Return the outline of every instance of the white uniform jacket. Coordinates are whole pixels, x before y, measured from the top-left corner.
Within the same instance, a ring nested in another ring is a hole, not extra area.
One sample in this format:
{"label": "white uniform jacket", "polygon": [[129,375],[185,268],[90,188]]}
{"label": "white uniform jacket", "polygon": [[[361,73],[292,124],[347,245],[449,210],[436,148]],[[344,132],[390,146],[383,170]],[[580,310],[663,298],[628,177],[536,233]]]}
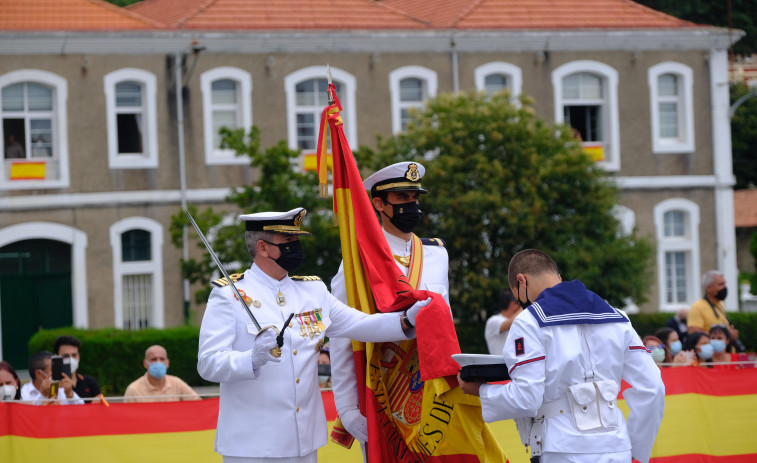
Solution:
{"label": "white uniform jacket", "polygon": [[[571,414],[559,415],[545,420],[542,428],[543,452],[572,453],[598,453],[631,451],[634,458],[644,462],[648,461],[664,410],[664,387],[659,369],[623,313],[607,306],[618,315],[607,314],[598,316],[622,316],[622,322],[604,323],[595,320],[580,324],[556,324],[541,326],[551,317],[544,310],[543,295],[558,288],[572,287],[591,294],[601,301],[599,297],[589,291],[578,281],[561,283],[544,291],[531,306],[516,318],[510,330],[503,353],[513,381],[503,385],[483,384],[480,390],[483,418],[487,422],[525,417],[535,417],[542,404],[566,398],[569,386],[586,382],[586,368],[593,369],[595,381],[614,380],[619,388],[622,379],[631,385],[623,394],[630,411],[627,422],[621,418],[619,427],[597,431],[579,431]],[[582,339],[586,340],[591,361],[589,365],[584,363],[582,352]],[[561,317],[578,315],[582,301],[577,301],[576,312]]]}
{"label": "white uniform jacket", "polygon": [[[220,383],[220,403],[215,448],[221,455],[241,457],[288,457],[308,455],[327,443],[327,425],[317,379],[317,354],[325,336],[346,336],[373,342],[391,339],[408,339],[414,335],[414,330],[403,333],[399,313],[369,316],[344,305],[331,295],[322,281],[298,281],[287,277],[276,281],[254,265],[234,284],[250,301],[248,305],[262,328],[272,324],[280,329],[290,313],[296,314],[285,332],[280,363],[268,362],[254,373],[252,365],[252,349],[257,329],[229,286],[213,288],[199,333],[198,372],[205,380]],[[305,319],[312,322],[319,318],[326,330],[313,336],[301,335]],[[279,291],[286,298],[283,307],[278,302]],[[319,317],[313,312],[320,308]]]}
{"label": "white uniform jacket", "polygon": [[[332,377],[332,386],[337,412],[341,414],[348,410],[359,408],[358,391],[352,347],[352,338],[330,338],[330,354]],[[440,245],[439,241],[435,241],[423,245],[423,265],[420,283],[418,289],[431,291],[442,295],[449,306],[449,285],[448,274],[449,258],[445,247]],[[390,234],[381,228],[393,254],[402,257],[410,255],[410,242]],[[332,294],[347,305],[347,297],[344,277],[343,264],[331,282]],[[409,268],[397,262],[398,267],[406,277]]]}

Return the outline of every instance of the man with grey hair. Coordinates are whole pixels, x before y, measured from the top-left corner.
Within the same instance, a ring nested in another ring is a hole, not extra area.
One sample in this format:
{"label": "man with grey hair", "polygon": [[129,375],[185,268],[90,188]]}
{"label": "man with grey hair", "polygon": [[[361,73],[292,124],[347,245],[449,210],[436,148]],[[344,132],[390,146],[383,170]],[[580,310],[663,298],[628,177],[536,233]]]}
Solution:
{"label": "man with grey hair", "polygon": [[[198,371],[205,380],[220,383],[220,399],[215,448],[223,457],[224,463],[317,463],[317,449],[327,444],[327,425],[318,382],[317,359],[327,337],[344,337],[371,342],[414,338],[415,315],[431,300],[418,302],[403,312],[368,315],[347,306],[331,295],[318,276],[292,276],[305,257],[298,238],[309,233],[301,228],[306,211],[301,207],[285,212],[263,212],[239,216],[245,223],[245,240],[254,264],[243,273],[229,275],[236,289],[224,278],[215,281],[201,325],[198,358]],[[241,296],[255,321],[241,305]]]}
{"label": "man with grey hair", "polygon": [[729,328],[732,341],[738,341],[739,331],[734,328],[727,316],[724,301],[726,299],[728,291],[723,273],[717,270],[711,270],[704,273],[702,277],[702,288],[704,295],[690,307],[687,319],[688,333],[702,332],[709,333],[711,325],[723,325]]}

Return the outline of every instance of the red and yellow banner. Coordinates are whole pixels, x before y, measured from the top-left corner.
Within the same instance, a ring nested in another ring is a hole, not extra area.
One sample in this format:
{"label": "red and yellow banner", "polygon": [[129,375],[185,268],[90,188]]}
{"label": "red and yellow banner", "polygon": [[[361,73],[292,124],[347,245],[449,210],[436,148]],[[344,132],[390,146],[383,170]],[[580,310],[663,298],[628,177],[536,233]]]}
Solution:
{"label": "red and yellow banner", "polygon": [[[405,309],[418,300],[433,299],[416,318],[416,339],[399,343],[354,343],[355,360],[360,396],[360,408],[368,420],[368,462],[373,463],[410,462],[505,462],[506,458],[489,427],[482,421],[479,398],[464,395],[457,385],[455,376],[459,367],[450,357],[460,351],[449,307],[441,295],[417,289],[422,269],[422,245],[413,253],[414,269],[406,277],[396,264],[376,217],[345,136],[339,112],[341,108],[333,85],[328,86],[333,103],[322,112],[318,157],[321,194],[327,193],[326,142],[327,129],[331,142],[334,207],[340,230],[346,291],[349,305],[367,313],[388,312]],[[340,443],[351,445],[350,437],[337,421],[332,437]]]}
{"label": "red and yellow banner", "polygon": [[[60,463],[80,463],[83,459],[94,462],[135,463],[170,463],[174,462],[221,463],[221,457],[212,451],[218,410],[218,398],[199,401],[156,403],[111,403],[110,407],[100,404],[56,406],[37,406],[0,401],[0,462],[25,463],[51,462]],[[754,436],[757,425],[757,369],[721,371],[695,367],[662,369],[666,388],[665,415],[653,450],[651,463],[753,463],[757,461],[757,440]],[[511,463],[529,463],[528,455],[520,442],[512,420],[493,423],[491,427],[499,444],[507,450]],[[349,450],[331,442],[319,451],[319,463],[347,463],[361,460],[359,446],[354,446]],[[332,391],[322,391],[322,397],[329,426],[333,425],[336,415]],[[464,430],[454,429],[453,434],[460,439],[471,438]],[[444,407],[437,406],[436,416],[445,419]],[[619,405],[627,412],[624,400],[619,400]]]}
{"label": "red and yellow banner", "polygon": [[43,180],[46,176],[46,162],[13,162],[10,167],[10,180]]}

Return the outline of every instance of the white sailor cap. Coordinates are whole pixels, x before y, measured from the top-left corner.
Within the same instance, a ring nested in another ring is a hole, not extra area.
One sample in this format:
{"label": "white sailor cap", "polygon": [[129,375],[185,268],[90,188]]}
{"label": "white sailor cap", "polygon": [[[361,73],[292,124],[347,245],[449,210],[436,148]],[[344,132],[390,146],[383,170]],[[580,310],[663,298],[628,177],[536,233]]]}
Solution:
{"label": "white sailor cap", "polygon": [[421,187],[421,179],[425,173],[425,169],[420,163],[414,162],[399,162],[381,169],[365,179],[363,183],[366,190],[370,190],[372,197],[386,191],[400,191],[415,190],[421,193],[427,193],[427,191]]}
{"label": "white sailor cap", "polygon": [[302,222],[307,212],[304,208],[299,207],[286,212],[264,212],[241,215],[238,217],[245,222],[246,231],[267,231],[285,234],[304,235],[310,235],[310,233],[301,229]]}

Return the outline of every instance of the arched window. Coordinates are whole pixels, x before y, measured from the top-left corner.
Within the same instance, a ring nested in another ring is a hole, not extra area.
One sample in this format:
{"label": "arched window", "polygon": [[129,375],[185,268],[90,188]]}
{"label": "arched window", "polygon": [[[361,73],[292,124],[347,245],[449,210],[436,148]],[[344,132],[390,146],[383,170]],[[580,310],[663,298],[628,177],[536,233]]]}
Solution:
{"label": "arched window", "polygon": [[205,148],[205,160],[207,164],[247,164],[251,161],[246,157],[237,156],[233,150],[224,150],[220,148],[221,142],[219,131],[223,126],[232,129],[243,129],[248,132],[252,126],[252,113],[251,102],[252,82],[250,74],[243,70],[232,67],[220,67],[205,72],[200,76],[203,104],[203,113]]}
{"label": "arched window", "polygon": [[680,63],[666,62],[651,67],[648,72],[648,81],[650,89],[650,101],[652,132],[653,153],[677,153],[694,151],[693,91],[693,74],[691,68]]}
{"label": "arched window", "polygon": [[520,68],[514,65],[503,62],[491,62],[477,67],[474,71],[474,77],[477,91],[485,91],[488,96],[490,96],[501,91],[507,90],[515,102],[521,92],[522,82],[522,73]]}
{"label": "arched window", "polygon": [[607,170],[620,170],[619,131],[617,93],[618,78],[617,71],[605,64],[587,60],[567,63],[554,70],[552,76],[555,98],[555,122],[568,124],[581,139],[586,151]]}
{"label": "arched window", "polygon": [[154,168],[158,166],[156,103],[156,78],[154,74],[140,69],[126,68],[107,74],[104,78],[106,101],[106,113],[108,132],[108,153],[109,167],[113,169]]}
{"label": "arched window", "polygon": [[[326,76],[328,69],[324,66],[311,66],[292,73],[285,77],[285,85],[287,109],[287,120],[288,146],[292,149],[300,149],[304,155],[303,164],[304,169],[316,169],[316,152],[319,133],[321,113],[328,103],[327,89],[328,83]],[[356,111],[356,80],[352,75],[338,68],[330,67],[333,82],[343,109],[341,115],[347,128],[345,132],[349,145],[353,148],[357,146]]]}
{"label": "arched window", "polygon": [[110,239],[113,256],[114,296],[114,318],[116,329],[141,329],[149,327],[164,328],[162,253],[162,225],[152,219],[141,217],[132,217],[117,222],[110,227]]}
{"label": "arched window", "polygon": [[422,110],[427,100],[436,96],[437,90],[437,73],[422,66],[406,66],[396,69],[390,73],[389,79],[392,108],[392,130],[395,134],[405,130],[410,117],[410,109]]}
{"label": "arched window", "polygon": [[691,305],[699,296],[699,288],[697,282],[699,274],[699,237],[698,233],[699,219],[699,206],[695,203],[686,199],[672,198],[659,203],[654,209],[655,224],[657,241],[657,256],[660,309],[664,311],[674,311]]}
{"label": "arched window", "polygon": [[2,121],[0,128],[2,156],[0,163],[0,188],[5,190],[47,188],[60,188],[69,186],[67,127],[66,103],[67,97],[67,82],[62,77],[46,71],[23,69],[0,75],[0,117]]}

